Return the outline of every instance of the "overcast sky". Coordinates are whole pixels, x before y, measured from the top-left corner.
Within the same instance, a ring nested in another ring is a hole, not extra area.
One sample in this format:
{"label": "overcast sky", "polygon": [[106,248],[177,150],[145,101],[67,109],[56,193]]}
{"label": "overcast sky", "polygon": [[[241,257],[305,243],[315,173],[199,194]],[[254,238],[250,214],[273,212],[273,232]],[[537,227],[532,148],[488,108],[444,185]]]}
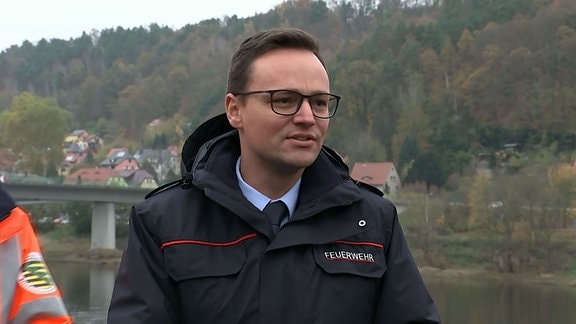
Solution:
{"label": "overcast sky", "polygon": [[66,39],[81,37],[83,31],[89,32],[93,29],[100,30],[114,28],[120,26],[126,28],[145,26],[154,23],[174,29],[178,29],[187,24],[194,24],[205,19],[236,15],[241,18],[252,16],[258,13],[265,13],[284,0],[130,0],[100,0],[94,1],[72,0],[2,0],[0,15],[0,52],[14,45],[20,46],[25,39],[35,44],[43,38],[49,40],[53,38]]}

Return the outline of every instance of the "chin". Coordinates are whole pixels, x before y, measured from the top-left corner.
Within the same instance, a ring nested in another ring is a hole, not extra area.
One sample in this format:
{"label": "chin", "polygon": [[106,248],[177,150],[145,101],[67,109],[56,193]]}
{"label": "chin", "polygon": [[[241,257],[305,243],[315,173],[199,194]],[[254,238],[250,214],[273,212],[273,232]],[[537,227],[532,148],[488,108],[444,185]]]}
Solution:
{"label": "chin", "polygon": [[315,157],[304,158],[302,157],[294,159],[290,161],[287,163],[296,169],[302,169],[308,167],[312,164],[313,164],[317,157],[318,156],[313,156]]}
{"label": "chin", "polygon": [[281,158],[277,161],[284,165],[285,168],[295,170],[300,170],[310,166],[314,163],[318,156],[319,152],[315,151],[314,152],[310,151],[301,151],[297,152],[291,152],[291,154],[287,154],[278,158]]}

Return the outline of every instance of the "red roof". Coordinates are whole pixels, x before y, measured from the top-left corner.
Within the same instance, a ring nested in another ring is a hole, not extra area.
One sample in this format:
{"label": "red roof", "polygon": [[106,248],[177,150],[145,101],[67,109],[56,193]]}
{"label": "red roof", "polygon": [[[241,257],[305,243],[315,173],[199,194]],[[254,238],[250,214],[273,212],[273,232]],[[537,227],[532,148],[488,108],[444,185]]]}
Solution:
{"label": "red roof", "polygon": [[113,175],[117,174],[117,172],[110,168],[83,168],[78,170],[66,177],[65,183],[70,184],[76,183],[77,179],[81,179],[82,183],[101,184],[105,184],[109,178]]}
{"label": "red roof", "polygon": [[354,164],[354,165],[350,175],[353,179],[372,185],[383,185],[387,180],[388,176],[390,172],[394,168],[394,164],[390,162],[358,162]]}
{"label": "red roof", "polygon": [[127,149],[123,147],[117,147],[109,150],[108,154],[105,156],[110,157],[115,156],[116,154],[120,152],[127,151]]}

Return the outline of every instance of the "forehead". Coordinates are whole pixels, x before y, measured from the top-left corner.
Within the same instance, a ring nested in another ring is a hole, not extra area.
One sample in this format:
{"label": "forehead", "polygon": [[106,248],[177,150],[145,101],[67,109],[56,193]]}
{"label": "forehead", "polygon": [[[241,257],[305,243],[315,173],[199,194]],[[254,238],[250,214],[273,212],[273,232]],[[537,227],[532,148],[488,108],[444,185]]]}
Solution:
{"label": "forehead", "polygon": [[312,86],[317,90],[323,90],[327,91],[329,87],[329,80],[327,72],[321,62],[312,51],[300,49],[277,49],[268,52],[255,59],[251,67],[248,80],[250,86],[257,86],[272,89],[281,87],[291,89],[297,89],[302,86]]}

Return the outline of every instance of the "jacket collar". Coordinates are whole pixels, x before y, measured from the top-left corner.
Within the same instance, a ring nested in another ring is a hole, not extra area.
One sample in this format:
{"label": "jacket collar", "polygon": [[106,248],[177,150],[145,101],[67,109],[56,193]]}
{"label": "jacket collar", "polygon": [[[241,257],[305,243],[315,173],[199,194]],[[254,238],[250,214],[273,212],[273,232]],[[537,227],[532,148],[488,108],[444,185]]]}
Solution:
{"label": "jacket collar", "polygon": [[192,170],[193,164],[196,157],[203,146],[208,142],[228,132],[234,131],[234,128],[229,124],[225,112],[210,119],[203,123],[188,137],[183,146],[181,154],[182,161],[181,168],[182,175]]}
{"label": "jacket collar", "polygon": [[[186,141],[182,151],[182,171],[185,181],[190,181],[199,188],[230,192],[230,188],[237,189],[238,195],[241,195],[235,173],[235,164],[240,154],[240,147],[238,133],[228,122],[225,114],[220,114],[207,121],[198,127]],[[321,197],[326,200],[326,193],[346,182],[351,183],[351,179],[349,175],[349,169],[338,154],[327,146],[323,146],[321,151],[315,162],[303,172],[299,205],[304,205],[308,202],[315,201]],[[347,193],[353,194],[354,200],[359,198],[358,190],[352,190]],[[340,201],[342,197],[337,197],[331,204]],[[354,184],[353,189],[358,189]]]}

